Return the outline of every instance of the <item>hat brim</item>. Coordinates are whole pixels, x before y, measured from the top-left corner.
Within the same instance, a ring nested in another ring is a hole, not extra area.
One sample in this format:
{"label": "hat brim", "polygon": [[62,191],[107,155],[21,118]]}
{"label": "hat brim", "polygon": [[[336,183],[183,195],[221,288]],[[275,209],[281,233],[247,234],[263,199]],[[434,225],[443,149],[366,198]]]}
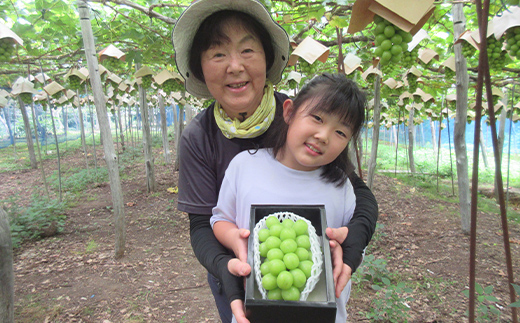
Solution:
{"label": "hat brim", "polygon": [[266,74],[267,79],[276,84],[281,80],[283,71],[287,64],[289,56],[289,39],[287,34],[283,28],[273,20],[266,8],[260,2],[253,0],[198,0],[190,5],[181,15],[176,23],[172,33],[172,40],[174,48],[176,64],[179,72],[184,79],[187,92],[199,98],[213,98],[205,83],[195,78],[189,67],[189,52],[200,25],[207,17],[216,12],[224,10],[233,10],[246,13],[255,18],[267,31],[270,35],[272,40],[274,52],[274,59],[273,64]]}

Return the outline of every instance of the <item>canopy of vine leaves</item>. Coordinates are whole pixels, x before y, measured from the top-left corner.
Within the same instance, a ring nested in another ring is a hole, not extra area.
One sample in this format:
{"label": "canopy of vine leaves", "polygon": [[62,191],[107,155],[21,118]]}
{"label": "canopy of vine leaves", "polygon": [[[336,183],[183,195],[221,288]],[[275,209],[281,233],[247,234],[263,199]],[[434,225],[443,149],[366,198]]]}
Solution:
{"label": "canopy of vine leaves", "polygon": [[[419,30],[412,30],[414,40],[388,22],[377,15],[353,33],[351,27],[359,23],[356,14],[356,1],[311,1],[263,0],[275,20],[284,27],[296,46],[309,37],[328,48],[327,55],[310,63],[301,58],[292,66],[288,68],[278,89],[290,91],[318,72],[343,70],[368,89],[372,89],[374,57],[380,59],[383,84],[381,91],[385,112],[382,123],[388,125],[403,121],[397,119],[399,108],[412,100],[421,104],[416,106],[415,122],[419,122],[426,117],[438,118],[442,109],[451,106],[454,111],[454,101],[449,99],[455,92],[454,81],[454,38],[452,15],[452,3],[448,1],[424,1],[431,10],[431,15]],[[9,0],[0,2],[0,24],[5,27],[0,35],[2,45],[14,40],[6,34],[5,28],[20,38],[15,46],[4,45],[0,75],[0,85],[9,91],[18,77],[40,74],[40,66],[51,79],[70,89],[67,73],[73,68],[86,67],[77,7],[75,1],[55,0]],[[171,32],[176,20],[191,1],[121,0],[89,0],[92,23],[98,53],[112,45],[123,53],[124,61],[119,60],[116,64],[106,61],[106,67],[123,81],[134,79],[136,62],[148,67],[155,76],[165,70],[175,72],[174,55],[171,39]],[[505,92],[510,89],[520,69],[518,63],[520,40],[515,35],[515,26],[520,23],[512,20],[497,41],[494,33],[489,38],[493,85]],[[473,84],[477,76],[478,53],[472,45],[478,46],[474,39],[478,30],[475,5],[471,1],[463,2],[466,21],[467,37],[472,31],[475,36],[462,39],[463,51],[467,59],[470,81],[469,91],[470,105],[474,98]],[[492,1],[489,20],[495,20],[514,13],[519,8],[500,1]],[[357,0],[358,4],[374,2]]]}

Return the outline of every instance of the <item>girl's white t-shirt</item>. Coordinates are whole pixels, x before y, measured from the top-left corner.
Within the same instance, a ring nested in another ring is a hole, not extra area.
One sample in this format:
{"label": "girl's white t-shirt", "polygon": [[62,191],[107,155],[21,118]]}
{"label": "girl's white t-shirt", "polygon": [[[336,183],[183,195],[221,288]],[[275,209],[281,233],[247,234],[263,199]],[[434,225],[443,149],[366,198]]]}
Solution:
{"label": "girl's white t-shirt", "polygon": [[[235,156],[227,169],[220,191],[217,205],[213,209],[213,215],[211,219],[211,225],[218,221],[226,221],[234,223],[240,228],[249,229],[250,209],[252,204],[293,204],[324,205],[325,209],[328,227],[335,228],[346,226],[352,217],[355,207],[355,197],[351,183],[347,180],[344,185],[337,187],[333,184],[325,182],[321,177],[321,169],[310,171],[300,171],[289,168],[277,161],[273,156],[270,149],[261,149],[254,151],[244,151]],[[336,298],[337,308],[336,323],[345,323],[347,318],[346,305],[350,294],[351,284],[350,282],[337,300]]]}

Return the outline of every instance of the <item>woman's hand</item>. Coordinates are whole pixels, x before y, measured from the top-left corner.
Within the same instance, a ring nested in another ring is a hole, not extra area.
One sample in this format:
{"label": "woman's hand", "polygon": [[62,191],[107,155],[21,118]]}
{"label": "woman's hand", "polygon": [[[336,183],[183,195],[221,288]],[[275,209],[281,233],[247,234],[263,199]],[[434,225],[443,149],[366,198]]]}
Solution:
{"label": "woman's hand", "polygon": [[331,250],[333,267],[333,275],[335,286],[335,293],[337,298],[338,298],[348,282],[351,278],[352,270],[350,267],[343,262],[343,250],[341,244],[346,238],[348,234],[348,227],[342,227],[340,228],[326,228],[326,234],[330,240],[329,242]]}

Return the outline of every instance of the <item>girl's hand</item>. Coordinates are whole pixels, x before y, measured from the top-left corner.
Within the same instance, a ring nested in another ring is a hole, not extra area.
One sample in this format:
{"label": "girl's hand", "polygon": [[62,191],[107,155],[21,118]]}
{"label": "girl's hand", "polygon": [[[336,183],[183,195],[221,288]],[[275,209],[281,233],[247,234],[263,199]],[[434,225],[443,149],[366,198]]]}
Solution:
{"label": "girl's hand", "polygon": [[233,251],[235,254],[235,256],[243,262],[247,262],[247,258],[248,238],[250,234],[250,231],[246,229],[238,229],[238,236],[233,246]]}
{"label": "girl's hand", "polygon": [[242,300],[238,299],[235,299],[237,300],[232,301],[230,305],[234,316],[237,321],[237,323],[250,323],[250,322],[246,317],[244,310],[244,305]]}
{"label": "girl's hand", "polygon": [[331,250],[332,259],[333,267],[333,275],[335,286],[335,293],[337,298],[338,298],[348,282],[351,278],[352,270],[349,266],[343,263],[343,250],[341,244],[346,238],[348,234],[348,227],[335,228],[337,229],[327,228],[326,233],[330,240],[329,242]]}
{"label": "girl's hand", "polygon": [[250,274],[251,270],[250,266],[247,262],[247,248],[248,238],[250,234],[250,231],[246,229],[238,229],[238,239],[235,239],[235,243],[233,245],[233,251],[237,258],[231,259],[228,263],[228,269],[231,274],[244,277]]}
{"label": "girl's hand", "polygon": [[228,261],[228,269],[230,273],[236,276],[240,276],[244,277],[249,275],[251,271],[251,269],[250,265],[246,262],[244,262],[237,258],[234,258]]}

